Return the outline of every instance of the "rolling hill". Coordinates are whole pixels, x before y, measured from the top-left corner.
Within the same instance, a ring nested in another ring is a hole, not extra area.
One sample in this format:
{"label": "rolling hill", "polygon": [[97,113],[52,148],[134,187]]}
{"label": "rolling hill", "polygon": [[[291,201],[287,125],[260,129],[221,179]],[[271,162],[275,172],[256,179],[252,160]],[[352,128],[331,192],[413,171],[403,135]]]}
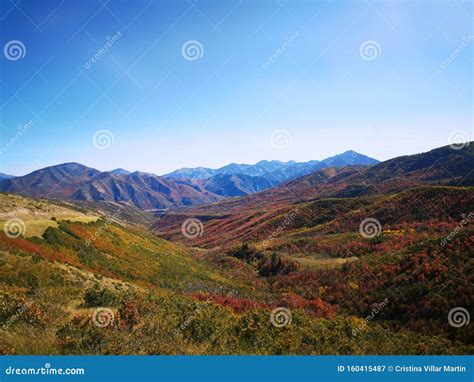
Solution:
{"label": "rolling hill", "polygon": [[204,204],[213,202],[221,198],[196,185],[186,182],[177,182],[165,179],[156,175],[142,172],[134,172],[134,173],[122,175],[116,175],[108,173],[100,173],[95,177],[83,183],[71,197],[73,200],[96,201],[111,201],[128,203],[145,210],[154,209],[164,209],[172,207]]}
{"label": "rolling hill", "polygon": [[51,198],[62,200],[118,202],[133,205],[142,209],[161,209],[179,206],[195,205],[217,201],[222,198],[190,182],[177,182],[163,178],[153,174],[138,172],[128,174],[121,171],[119,173],[103,172],[75,163],[68,163],[41,169],[24,176],[0,181],[0,191],[13,193],[25,196]]}
{"label": "rolling hill", "polygon": [[49,167],[35,171],[27,175],[0,181],[0,191],[5,192],[9,192],[21,195],[35,197],[47,197],[61,199],[70,199],[73,194],[81,184],[100,174],[100,171],[87,167],[77,163],[66,163],[59,165]]}

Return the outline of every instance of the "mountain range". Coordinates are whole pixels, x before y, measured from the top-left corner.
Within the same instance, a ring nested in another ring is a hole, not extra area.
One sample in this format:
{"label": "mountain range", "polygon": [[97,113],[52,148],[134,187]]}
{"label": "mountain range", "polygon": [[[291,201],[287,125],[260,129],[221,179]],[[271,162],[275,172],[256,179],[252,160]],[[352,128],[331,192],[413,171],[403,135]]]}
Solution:
{"label": "mountain range", "polygon": [[[206,237],[196,239],[194,244],[214,246],[227,233],[229,238],[242,238],[254,231],[261,231],[261,224],[266,224],[284,211],[295,209],[299,205],[327,198],[338,198],[349,199],[394,194],[405,190],[429,186],[474,186],[474,145],[470,144],[459,151],[447,146],[435,149],[425,153],[394,158],[370,167],[356,165],[339,168],[331,167],[316,171],[258,193],[247,195],[243,197],[225,199],[210,205],[168,211],[153,225],[156,231],[164,234],[168,238],[183,240],[180,229],[181,222],[188,218],[197,218],[206,223]],[[465,210],[469,211],[468,205]]]}
{"label": "mountain range", "polygon": [[0,179],[0,191],[32,197],[43,197],[69,201],[92,202],[111,202],[131,205],[143,210],[166,210],[185,207],[196,213],[215,211],[226,214],[230,210],[244,210],[260,209],[265,205],[277,205],[304,201],[324,197],[350,197],[388,193],[424,185],[474,185],[474,175],[471,171],[474,167],[473,145],[467,146],[461,150],[454,150],[448,146],[435,149],[426,153],[404,156],[381,162],[363,155],[350,151],[320,161],[298,162],[262,161],[253,165],[243,164],[230,164],[216,170],[206,168],[182,169],[163,176],[138,171],[132,172],[122,169],[102,172],[78,163],[67,163],[44,168],[20,177]]}
{"label": "mountain range", "polygon": [[[120,169],[103,172],[73,162],[41,169],[22,177],[0,181],[1,187],[14,192],[0,193],[0,314],[7,322],[0,341],[0,354],[130,355],[143,354],[306,354],[474,354],[474,334],[468,325],[454,328],[447,318],[455,306],[473,312],[474,278],[472,259],[474,239],[474,226],[469,224],[474,204],[474,142],[459,150],[446,146],[425,153],[394,158],[372,166],[357,164],[324,168],[278,183],[262,175],[216,174],[204,179],[171,178]],[[271,318],[276,309],[288,311],[291,327],[276,328]],[[97,326],[97,312],[108,311],[108,327]],[[31,198],[13,193],[28,193],[62,200]],[[380,307],[376,316],[373,307]]]}
{"label": "mountain range", "polygon": [[165,175],[164,178],[181,179],[193,179],[200,180],[207,179],[216,175],[239,175],[258,176],[263,177],[274,184],[293,179],[317,170],[329,167],[341,167],[351,165],[356,165],[370,166],[379,163],[379,161],[351,150],[319,161],[313,160],[306,162],[299,162],[293,161],[283,162],[275,160],[270,161],[264,160],[253,165],[232,163],[223,167],[216,169],[202,167],[192,168],[182,168]]}
{"label": "mountain range", "polygon": [[208,204],[230,197],[247,195],[271,188],[283,182],[319,169],[331,166],[338,167],[350,165],[373,165],[379,161],[353,151],[349,151],[320,161],[300,162],[261,161],[254,165],[244,164],[231,164],[216,170],[202,168],[177,170],[173,173],[163,176],[137,171],[133,173],[121,168],[104,172],[76,163],[66,163],[37,170],[24,176],[0,179],[0,191],[33,197],[45,197],[63,200],[88,201],[100,201],[126,203],[145,210],[161,209]]}

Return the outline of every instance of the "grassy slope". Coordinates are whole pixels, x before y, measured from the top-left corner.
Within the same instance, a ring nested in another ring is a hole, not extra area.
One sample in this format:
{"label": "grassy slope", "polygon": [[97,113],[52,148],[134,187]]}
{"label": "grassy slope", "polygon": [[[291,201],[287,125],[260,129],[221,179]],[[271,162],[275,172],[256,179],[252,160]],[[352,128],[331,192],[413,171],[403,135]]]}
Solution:
{"label": "grassy slope", "polygon": [[[57,227],[48,227],[41,238],[9,238],[0,232],[0,322],[5,325],[0,338],[0,353],[15,354],[328,354],[466,353],[470,351],[464,344],[449,341],[441,336],[423,336],[407,330],[394,331],[376,322],[365,328],[361,319],[346,314],[336,318],[319,318],[301,309],[292,307],[292,323],[282,329],[271,326],[268,305],[264,302],[267,291],[266,281],[259,280],[248,266],[242,265],[243,277],[234,271],[242,263],[235,259],[232,271],[218,270],[198,258],[207,256],[205,252],[190,256],[189,250],[130,227],[124,227],[103,218],[91,223],[60,221]],[[106,328],[95,327],[90,318],[96,307],[86,304],[85,292],[93,287],[104,289],[118,297],[113,301],[104,301],[99,305],[111,307],[115,315],[114,324]],[[227,302],[220,303],[197,301],[195,292],[207,296],[223,295]],[[251,309],[235,309],[236,305],[246,303],[239,296],[253,297],[260,302]],[[58,208],[53,202],[50,208]]]}
{"label": "grassy slope", "polygon": [[[395,333],[376,323],[364,328],[361,318],[341,317],[334,319],[313,319],[300,310],[292,310],[292,324],[279,329],[270,324],[268,309],[258,309],[237,314],[228,308],[211,303],[197,301],[190,297],[161,289],[138,287],[133,284],[92,274],[72,267],[66,267],[26,254],[8,254],[2,251],[0,258],[9,267],[1,267],[0,318],[5,322],[19,311],[19,303],[28,304],[28,309],[20,314],[16,320],[3,331],[0,341],[0,352],[8,354],[398,354],[402,353],[427,354],[465,353],[469,351],[463,344],[453,343],[439,337],[421,336],[407,330]],[[98,328],[90,320],[95,308],[84,307],[84,290],[95,283],[107,287],[124,298],[132,296],[132,301],[137,304],[140,318],[134,326],[127,325],[126,316],[118,312],[118,305],[109,305],[115,315],[114,324],[105,328]],[[352,335],[357,329],[357,336]]]}
{"label": "grassy slope", "polygon": [[100,217],[96,214],[90,213],[86,213],[73,205],[62,202],[53,203],[49,201],[28,198],[10,194],[0,193],[0,229],[4,231],[6,222],[13,218],[20,219],[24,224],[25,228],[23,234],[24,237],[41,237],[48,227],[58,227],[57,221],[65,220],[85,222],[91,222],[96,221]]}
{"label": "grassy slope", "polygon": [[215,217],[202,211],[203,215],[195,216],[202,220],[204,228],[203,234],[191,240],[181,234],[181,225],[188,216],[171,215],[159,220],[155,226],[160,228],[165,238],[182,243],[185,245],[205,248],[226,247],[237,245],[244,241],[256,243],[260,248],[307,237],[311,240],[315,236],[328,233],[349,232],[357,232],[359,223],[367,217],[377,218],[382,224],[400,223],[404,221],[427,221],[431,219],[442,221],[449,219],[460,220],[463,213],[469,213],[469,206],[474,204],[474,187],[422,187],[393,194],[367,197],[319,199],[311,202],[277,205],[269,209],[238,211],[229,215]]}

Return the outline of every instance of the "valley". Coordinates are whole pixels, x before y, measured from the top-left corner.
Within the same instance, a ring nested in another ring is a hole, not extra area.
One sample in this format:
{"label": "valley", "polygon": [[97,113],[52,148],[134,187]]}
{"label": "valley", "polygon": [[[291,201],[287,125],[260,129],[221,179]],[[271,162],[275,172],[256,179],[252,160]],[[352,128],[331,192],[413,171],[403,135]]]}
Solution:
{"label": "valley", "polygon": [[0,354],[340,354],[474,354],[474,336],[468,325],[453,325],[450,312],[459,307],[472,312],[474,289],[474,148],[473,142],[459,151],[446,146],[425,153],[378,162],[350,163],[327,160],[331,164],[298,176],[278,177],[289,164],[273,163],[268,173],[261,169],[272,162],[239,169],[239,174],[217,173],[204,168],[181,170],[165,176],[122,170],[102,172],[77,164],[67,164],[39,170],[25,176],[0,180],[0,286]]}

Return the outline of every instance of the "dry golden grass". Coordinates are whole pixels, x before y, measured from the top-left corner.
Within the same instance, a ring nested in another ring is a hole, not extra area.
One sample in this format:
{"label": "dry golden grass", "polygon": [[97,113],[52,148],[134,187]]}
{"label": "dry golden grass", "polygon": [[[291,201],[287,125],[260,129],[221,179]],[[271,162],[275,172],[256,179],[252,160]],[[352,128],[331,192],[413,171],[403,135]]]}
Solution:
{"label": "dry golden grass", "polygon": [[300,265],[303,269],[310,269],[331,268],[335,268],[341,266],[346,263],[351,262],[357,261],[358,259],[357,257],[339,258],[314,258],[306,257],[304,258],[296,258]]}
{"label": "dry golden grass", "polygon": [[5,223],[11,219],[18,219],[24,224],[25,228],[22,236],[26,237],[41,236],[48,227],[58,227],[57,220],[68,220],[78,222],[93,222],[100,218],[98,215],[89,215],[71,208],[66,204],[60,204],[52,201],[33,199],[10,194],[0,193],[0,229],[4,229]]}

